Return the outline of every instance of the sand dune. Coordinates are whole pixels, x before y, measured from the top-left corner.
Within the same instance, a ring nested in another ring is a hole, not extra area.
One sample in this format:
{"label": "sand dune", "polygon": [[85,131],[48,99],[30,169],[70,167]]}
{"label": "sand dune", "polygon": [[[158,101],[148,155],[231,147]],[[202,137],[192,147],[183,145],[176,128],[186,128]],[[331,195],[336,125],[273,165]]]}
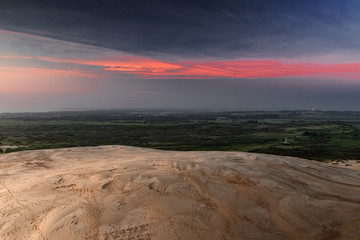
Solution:
{"label": "sand dune", "polygon": [[360,172],[322,163],[295,158],[245,153],[223,152],[183,152],[159,151],[132,147],[116,146],[95,147],[23,152],[0,155],[0,239],[32,240],[45,239],[53,240],[76,239],[255,239],[360,239]]}

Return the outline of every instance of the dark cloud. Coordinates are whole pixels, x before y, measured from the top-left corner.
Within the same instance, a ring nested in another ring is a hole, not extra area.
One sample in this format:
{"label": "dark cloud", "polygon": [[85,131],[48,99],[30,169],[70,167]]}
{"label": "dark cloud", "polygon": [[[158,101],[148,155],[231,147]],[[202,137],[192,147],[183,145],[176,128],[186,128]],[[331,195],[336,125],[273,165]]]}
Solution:
{"label": "dark cloud", "polygon": [[194,57],[221,57],[225,58],[248,57],[290,57],[307,54],[322,53],[335,49],[358,49],[358,42],[360,38],[360,33],[357,28],[359,21],[358,15],[360,3],[354,0],[345,1],[331,0],[296,0],[292,1],[282,0],[255,0],[251,1],[225,0],[170,1],[166,0],[104,0],[100,1],[92,0],[54,0],[50,1],[46,0],[0,0],[0,28],[10,30],[30,33],[65,40],[125,51],[131,53],[143,55]]}

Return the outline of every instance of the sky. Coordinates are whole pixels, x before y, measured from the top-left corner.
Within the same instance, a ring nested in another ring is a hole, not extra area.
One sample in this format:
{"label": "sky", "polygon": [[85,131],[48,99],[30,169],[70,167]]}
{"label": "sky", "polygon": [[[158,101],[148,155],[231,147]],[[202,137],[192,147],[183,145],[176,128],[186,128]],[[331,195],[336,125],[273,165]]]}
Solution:
{"label": "sky", "polygon": [[360,1],[354,0],[190,0],[51,0],[0,0],[0,112],[132,108],[169,108],[261,110],[283,109],[360,110]]}

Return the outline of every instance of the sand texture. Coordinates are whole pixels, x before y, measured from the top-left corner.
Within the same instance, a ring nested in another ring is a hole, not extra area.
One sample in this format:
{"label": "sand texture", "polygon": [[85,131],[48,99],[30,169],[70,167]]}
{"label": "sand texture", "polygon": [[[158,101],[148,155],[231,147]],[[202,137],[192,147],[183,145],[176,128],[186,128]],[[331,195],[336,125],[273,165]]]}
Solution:
{"label": "sand texture", "polygon": [[95,147],[32,151],[4,154],[0,156],[0,239],[13,240],[31,240],[104,239],[156,239],[160,240],[181,239],[277,239],[360,239],[360,171],[342,168],[338,166],[295,158],[235,152],[186,152],[162,151],[120,146]]}

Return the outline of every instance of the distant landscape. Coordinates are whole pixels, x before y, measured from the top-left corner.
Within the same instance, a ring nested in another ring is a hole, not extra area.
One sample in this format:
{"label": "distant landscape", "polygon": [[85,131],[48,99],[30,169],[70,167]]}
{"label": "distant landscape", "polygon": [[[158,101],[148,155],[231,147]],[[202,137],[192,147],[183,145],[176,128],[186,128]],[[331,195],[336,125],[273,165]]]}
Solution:
{"label": "distant landscape", "polygon": [[225,112],[165,111],[116,110],[112,111],[77,111],[37,113],[6,113],[0,114],[0,146],[20,146],[16,148],[7,148],[6,152],[26,150],[107,145],[126,145],[168,150],[195,151],[241,151],[291,156],[321,161],[351,159],[360,159],[360,112],[314,111],[263,111]]}

